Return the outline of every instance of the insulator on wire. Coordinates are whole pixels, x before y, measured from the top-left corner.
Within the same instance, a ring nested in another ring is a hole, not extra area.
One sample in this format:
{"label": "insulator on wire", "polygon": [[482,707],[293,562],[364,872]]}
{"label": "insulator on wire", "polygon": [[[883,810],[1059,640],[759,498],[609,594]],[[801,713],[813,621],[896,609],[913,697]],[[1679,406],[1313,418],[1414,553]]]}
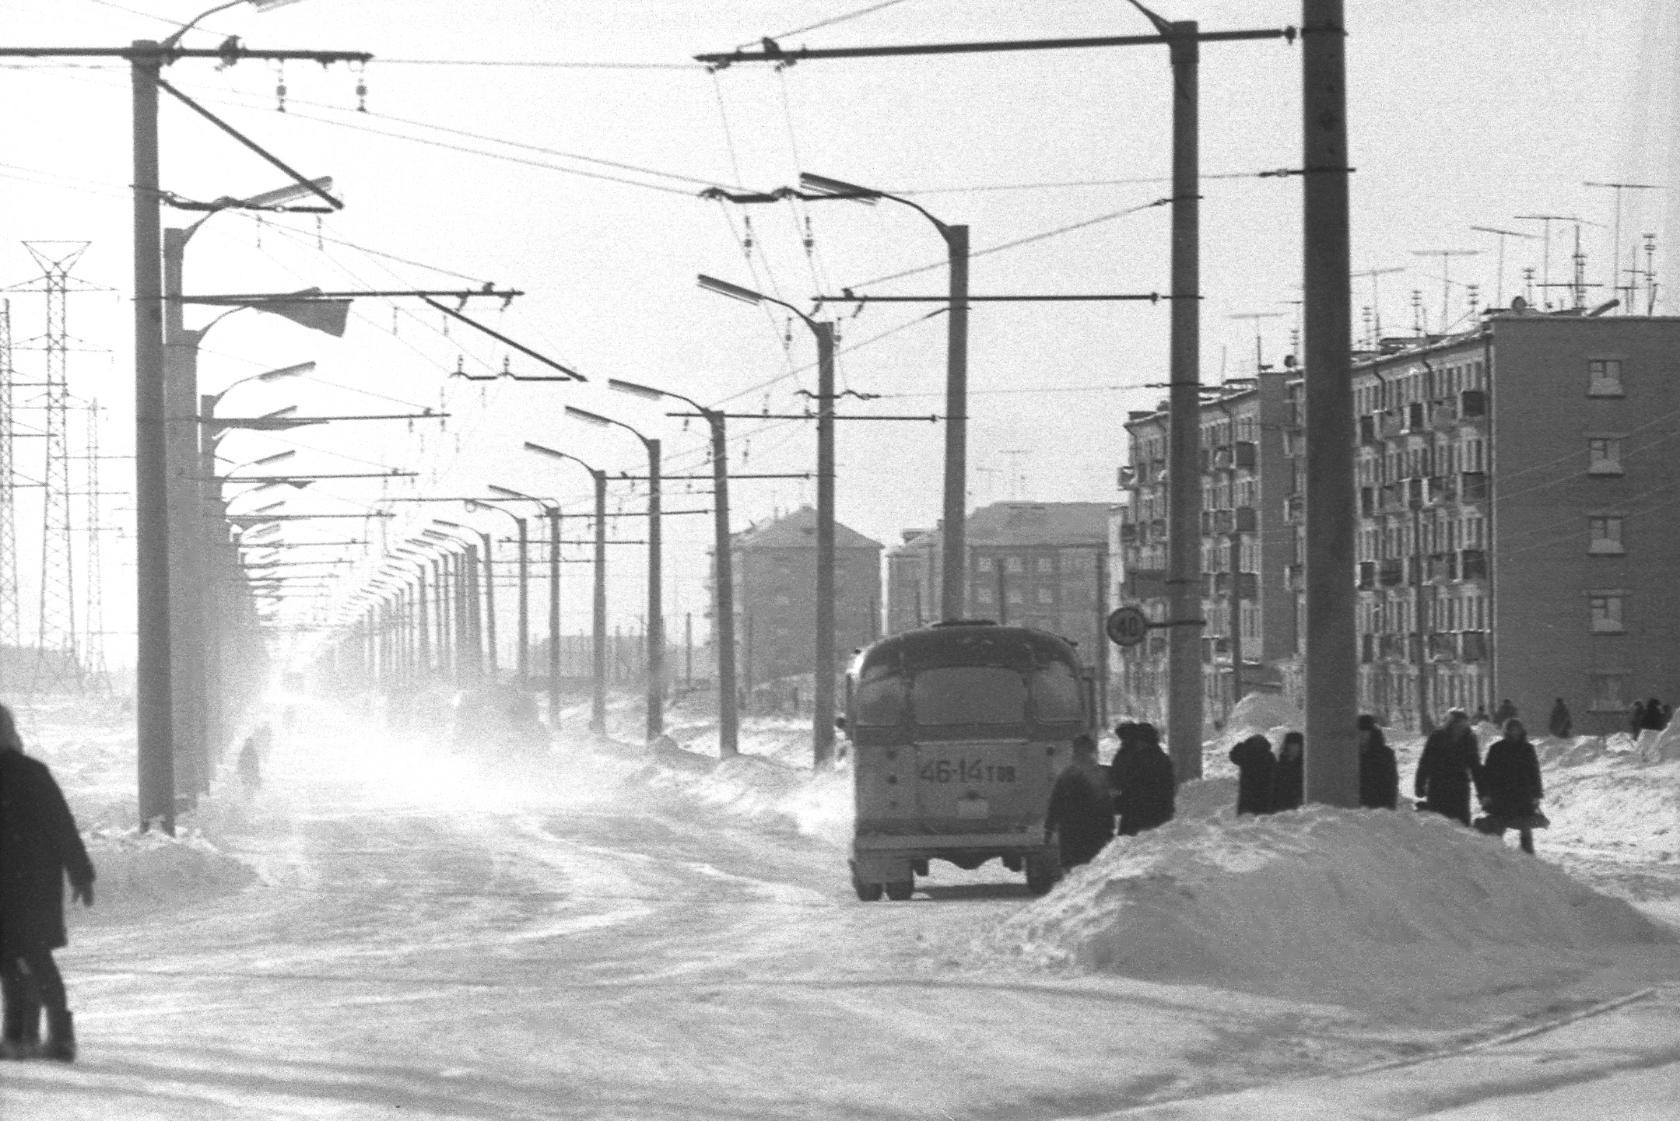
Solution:
{"label": "insulator on wire", "polygon": [[742,247],[745,255],[750,257],[754,246],[754,240],[751,219],[750,215],[743,215],[743,221],[745,233],[742,242]]}
{"label": "insulator on wire", "polygon": [[458,353],[454,376],[465,376],[464,365],[464,356]]}
{"label": "insulator on wire", "polygon": [[316,215],[315,220],[317,240],[317,251],[324,251],[323,224],[322,216]]}
{"label": "insulator on wire", "polygon": [[808,257],[812,255],[814,250],[814,235],[810,216],[807,214],[804,219],[805,230],[803,244]]}
{"label": "insulator on wire", "polygon": [[398,333],[399,321],[399,312],[397,307],[393,305],[392,310],[392,323],[391,332],[395,337]]}
{"label": "insulator on wire", "polygon": [[357,112],[367,113],[366,103],[367,87],[365,77],[365,65],[357,62],[354,66],[356,77],[355,93],[357,98]]}
{"label": "insulator on wire", "polygon": [[285,80],[283,62],[277,62],[275,66],[276,72],[276,87],[277,111],[282,113],[286,112],[287,86]]}

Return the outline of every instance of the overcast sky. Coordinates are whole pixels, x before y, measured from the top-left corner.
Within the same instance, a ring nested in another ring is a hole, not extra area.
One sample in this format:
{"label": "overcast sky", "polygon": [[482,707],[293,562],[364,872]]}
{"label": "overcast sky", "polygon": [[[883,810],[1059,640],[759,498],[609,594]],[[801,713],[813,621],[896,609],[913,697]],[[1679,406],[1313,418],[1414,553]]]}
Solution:
{"label": "overcast sky", "polygon": [[[941,294],[945,245],[925,218],[890,202],[732,207],[697,197],[707,185],[773,190],[808,170],[904,194],[945,221],[971,226],[974,294],[1165,292],[1168,286],[1168,208],[1170,94],[1166,51],[1155,47],[738,66],[713,74],[690,57],[776,37],[784,48],[1146,33],[1147,21],[1122,0],[681,3],[676,0],[306,0],[264,15],[242,6],[209,17],[186,44],[371,51],[362,113],[353,68],[185,60],[167,69],[169,82],[307,176],[331,175],[347,208],[325,220],[221,214],[195,234],[187,259],[188,292],[503,286],[525,292],[509,306],[473,300],[467,314],[587,375],[591,384],[466,382],[450,372],[542,374],[541,365],[410,300],[360,300],[343,342],[246,311],[205,339],[200,385],[212,393],[243,375],[313,359],[319,380],[241,387],[222,406],[229,415],[298,404],[303,413],[447,410],[447,422],[344,424],[288,436],[230,435],[223,449],[237,462],[300,446],[287,471],[419,470],[416,493],[480,493],[488,481],[583,504],[588,476],[520,451],[527,438],[569,450],[603,468],[642,473],[642,449],[629,434],[563,419],[567,402],[610,413],[665,441],[668,473],[704,472],[704,431],[604,387],[609,376],[644,381],[739,411],[799,412],[815,384],[813,339],[802,324],[698,290],[693,277],[706,272],[808,306],[816,293]],[[1672,184],[1680,17],[1658,0],[1549,0],[1536,4],[1363,0],[1348,6],[1354,270],[1403,269],[1354,281],[1355,334],[1373,305],[1387,335],[1415,329],[1414,290],[1428,330],[1468,323],[1470,283],[1483,307],[1524,292],[1522,269],[1547,263],[1541,242],[1477,231],[1479,225],[1540,235],[1537,213],[1581,217],[1589,283],[1608,282],[1618,193],[1583,181]],[[0,84],[0,287],[37,287],[24,241],[86,241],[69,310],[71,390],[110,409],[104,451],[127,452],[132,430],[129,80],[123,63],[7,61]],[[1112,500],[1127,410],[1153,407],[1166,376],[1166,303],[979,305],[971,317],[970,499]],[[1288,353],[1300,298],[1300,180],[1256,174],[1300,165],[1299,49],[1276,40],[1202,47],[1203,380],[1241,376]],[[843,421],[839,428],[839,520],[887,544],[938,517],[942,429],[927,421]],[[844,415],[942,413],[946,331],[934,305],[838,305],[841,387],[880,398],[844,400]],[[202,0],[7,0],[0,46],[102,46],[164,36],[207,6]],[[284,176],[167,95],[162,108],[162,186],[189,199],[250,195],[284,183]],[[732,420],[731,454],[742,472],[812,471],[814,424]],[[704,610],[709,518],[684,515],[667,528],[670,632]],[[1621,267],[1655,233],[1659,286],[1667,283],[1666,240],[1680,234],[1669,190],[1620,191]],[[1282,27],[1300,19],[1296,2],[1163,3],[1156,11],[1212,30]],[[814,500],[809,480],[743,481],[732,492],[737,527]],[[642,549],[614,549],[613,614],[629,626],[641,601]],[[322,483],[289,499],[294,512],[358,510],[378,484]],[[34,577],[39,512],[26,495],[17,514],[27,603]],[[40,294],[10,293],[19,344],[45,330]],[[1568,280],[1574,226],[1551,223],[1550,281]],[[568,630],[587,627],[584,568],[569,570]],[[125,613],[132,572],[118,572],[106,611]],[[668,510],[704,508],[673,482]],[[107,463],[103,486],[130,479],[127,462]],[[639,509],[640,493],[617,485],[614,504]],[[39,370],[40,351],[19,349],[20,372]],[[198,215],[166,210],[165,224],[186,225]]]}

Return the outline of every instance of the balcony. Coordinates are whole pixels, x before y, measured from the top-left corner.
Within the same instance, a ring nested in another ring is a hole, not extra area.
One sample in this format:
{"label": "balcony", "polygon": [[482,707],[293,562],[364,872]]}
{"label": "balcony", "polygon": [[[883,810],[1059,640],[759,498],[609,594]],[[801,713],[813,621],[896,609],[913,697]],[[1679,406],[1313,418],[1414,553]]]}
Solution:
{"label": "balcony", "polygon": [[1459,492],[1463,502],[1485,502],[1488,498],[1488,486],[1487,475],[1483,472],[1462,472],[1460,476]]}
{"label": "balcony", "polygon": [[1378,572],[1379,581],[1383,587],[1392,587],[1400,585],[1405,582],[1405,566],[1403,561],[1397,558],[1381,560]]}
{"label": "balcony", "polygon": [[[1375,562],[1368,561],[1358,563],[1358,581],[1357,586],[1359,590],[1368,591],[1375,590],[1376,586],[1377,567]],[[1291,572],[1304,566],[1290,565]]]}
{"label": "balcony", "polygon": [[1487,553],[1482,550],[1461,550],[1459,554],[1458,578],[1465,580],[1487,580]]}
{"label": "balcony", "polygon": [[1240,532],[1255,532],[1258,527],[1258,520],[1256,508],[1250,505],[1235,507],[1235,531]]}
{"label": "balcony", "polygon": [[1285,571],[1285,582],[1288,589],[1292,591],[1304,591],[1304,564],[1293,563],[1286,566]]}
{"label": "balcony", "polygon": [[1240,469],[1255,470],[1258,462],[1258,452],[1256,443],[1252,441],[1239,441],[1234,445],[1235,453],[1235,466]]}

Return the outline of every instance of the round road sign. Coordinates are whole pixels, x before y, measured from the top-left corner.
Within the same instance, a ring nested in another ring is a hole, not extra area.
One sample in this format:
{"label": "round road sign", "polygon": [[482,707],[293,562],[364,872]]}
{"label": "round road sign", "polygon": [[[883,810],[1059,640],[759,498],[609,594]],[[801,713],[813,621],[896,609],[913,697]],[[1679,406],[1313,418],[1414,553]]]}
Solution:
{"label": "round road sign", "polygon": [[1136,607],[1126,606],[1115,609],[1109,614],[1105,622],[1105,631],[1110,640],[1122,647],[1134,646],[1142,642],[1150,625],[1148,618],[1142,610]]}

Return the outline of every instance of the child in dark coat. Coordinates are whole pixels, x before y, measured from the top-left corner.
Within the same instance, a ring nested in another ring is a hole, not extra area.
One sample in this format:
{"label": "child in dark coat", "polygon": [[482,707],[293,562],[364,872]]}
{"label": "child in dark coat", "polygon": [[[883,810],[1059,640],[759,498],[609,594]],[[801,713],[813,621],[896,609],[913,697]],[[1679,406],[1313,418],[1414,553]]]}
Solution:
{"label": "child in dark coat", "polygon": [[1255,734],[1232,746],[1228,758],[1239,769],[1237,814],[1264,814],[1269,812],[1272,782],[1276,761],[1269,740],[1263,735]]}

